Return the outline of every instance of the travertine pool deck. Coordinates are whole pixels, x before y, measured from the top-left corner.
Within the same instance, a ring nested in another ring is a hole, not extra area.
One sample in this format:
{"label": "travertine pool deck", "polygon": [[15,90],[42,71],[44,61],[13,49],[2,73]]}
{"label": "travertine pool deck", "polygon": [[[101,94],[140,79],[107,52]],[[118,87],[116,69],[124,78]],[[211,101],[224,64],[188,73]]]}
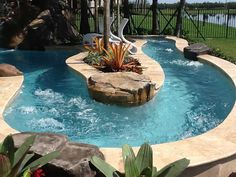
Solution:
{"label": "travertine pool deck", "polygon": [[[188,158],[190,161],[189,171],[182,176],[189,177],[193,176],[202,177],[227,177],[232,171],[236,171],[236,105],[235,103],[230,113],[224,121],[217,127],[201,135],[179,141],[156,145],[152,145],[154,156],[154,166],[160,168],[169,163],[181,158]],[[5,122],[2,115],[4,109],[20,88],[23,81],[23,77],[0,78],[0,84],[1,88],[0,93],[0,142],[8,133],[15,133],[16,131],[9,127]],[[199,61],[209,63],[223,71],[232,81],[236,88],[236,65],[222,59],[208,55],[202,55],[198,57]],[[87,53],[82,53],[72,57],[67,60],[67,64],[75,70],[80,72],[82,71],[85,79],[98,72],[95,68],[84,64],[82,61],[77,58],[83,58]],[[123,171],[123,166],[121,150],[120,148],[100,148],[104,155],[107,162],[111,164],[116,168]],[[181,52],[188,44],[186,40],[173,37],[166,37],[169,39],[176,41],[176,46]],[[153,79],[158,83],[158,87],[162,85],[164,81],[164,77],[159,75],[163,72],[162,69],[160,71],[153,73]],[[141,47],[145,42],[145,40],[137,40],[137,45],[139,46],[139,50],[137,56],[142,57],[145,55],[141,52]],[[152,63],[156,62],[151,60],[147,62],[143,59],[140,60],[143,65],[149,64],[151,74],[156,68],[152,68]],[[139,147],[135,147],[135,151],[137,151]]]}
{"label": "travertine pool deck", "polygon": [[11,101],[17,93],[19,89],[20,89],[23,82],[24,78],[23,76],[17,76],[15,77],[0,77],[0,116],[0,142],[9,134],[17,133],[17,131],[13,129],[4,121],[3,114],[4,111],[7,106]]}

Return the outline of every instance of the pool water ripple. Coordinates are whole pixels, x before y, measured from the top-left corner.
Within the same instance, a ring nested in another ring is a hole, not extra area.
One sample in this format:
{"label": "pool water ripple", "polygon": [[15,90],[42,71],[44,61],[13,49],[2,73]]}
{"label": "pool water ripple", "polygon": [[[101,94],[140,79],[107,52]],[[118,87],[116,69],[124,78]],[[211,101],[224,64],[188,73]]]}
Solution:
{"label": "pool water ripple", "polygon": [[230,111],[235,100],[235,89],[231,82],[223,73],[211,66],[197,61],[188,61],[183,56],[176,48],[174,43],[164,39],[150,40],[147,44],[143,46],[143,50],[146,54],[159,62],[163,68],[166,76],[165,83],[156,97],[144,105],[133,107],[122,107],[114,105],[106,105],[95,101],[90,98],[87,90],[85,80],[80,76],[69,69],[65,63],[65,59],[74,54],[69,52],[44,52],[12,51],[0,53],[0,62],[13,64],[23,71],[25,79],[20,93],[13,103],[5,110],[4,115],[6,121],[14,128],[20,131],[53,132],[65,134],[69,136],[71,140],[81,142],[94,144],[105,147],[119,147],[123,144],[128,143],[134,146],[138,146],[145,141],[154,144],[178,140],[201,134],[217,126],[223,121]]}

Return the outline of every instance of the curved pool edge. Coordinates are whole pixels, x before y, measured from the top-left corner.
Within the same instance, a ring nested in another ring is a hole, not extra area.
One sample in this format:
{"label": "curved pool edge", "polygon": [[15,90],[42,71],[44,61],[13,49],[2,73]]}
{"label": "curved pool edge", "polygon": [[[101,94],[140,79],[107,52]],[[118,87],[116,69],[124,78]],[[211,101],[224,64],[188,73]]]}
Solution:
{"label": "curved pool edge", "polygon": [[[172,162],[181,158],[186,158],[190,159],[190,167],[194,167],[199,166],[217,161],[223,159],[227,158],[236,154],[236,136],[234,139],[231,135],[234,133],[233,128],[236,123],[235,121],[233,124],[226,122],[232,122],[236,116],[236,106],[234,103],[234,106],[224,122],[217,127],[201,135],[174,142],[167,143],[155,145],[152,145],[154,156],[154,164],[160,168],[167,164]],[[100,148],[104,155],[107,162],[111,164],[116,168],[123,171],[122,153],[121,148]],[[217,58],[218,65],[215,60],[199,59],[209,63],[220,68],[225,74],[229,76],[236,86],[236,81],[235,74],[231,73],[236,69],[236,65],[219,58]],[[188,42],[184,39],[178,38],[171,36],[166,36],[167,39],[175,41],[176,46],[179,51],[183,52],[184,47],[188,46]],[[146,43],[146,39],[137,39],[136,45],[138,46],[139,51],[138,55],[143,52],[141,50],[142,45]],[[76,62],[76,57],[73,57],[73,60],[70,58],[69,62],[74,60],[74,63],[70,62],[69,66],[73,65],[72,68],[77,71],[81,73],[81,67],[78,71],[78,66],[74,65]],[[84,75],[91,70],[95,69],[87,65],[88,68],[86,69],[82,67],[82,72],[86,71]],[[232,130],[228,132],[228,136],[224,133],[227,132],[223,129],[229,130],[229,125],[232,129]],[[138,146],[133,149],[137,152]],[[208,58],[213,56],[208,55],[207,54]],[[80,58],[82,54],[78,54]],[[204,56],[200,56],[201,58]],[[77,60],[78,63],[78,57]]]}
{"label": "curved pool edge", "polygon": [[0,141],[2,141],[7,135],[11,134],[18,133],[18,131],[10,127],[5,121],[3,115],[3,113],[6,108],[17,95],[22,85],[24,80],[24,76],[20,76],[4,77],[0,77],[0,84],[1,88],[0,95],[0,133]]}
{"label": "curved pool edge", "polygon": [[[160,168],[172,162],[181,158],[186,158],[190,159],[190,164],[188,169],[194,167],[198,168],[201,166],[205,166],[204,169],[208,166],[215,162],[216,163],[221,160],[225,160],[236,155],[236,128],[235,130],[236,122],[236,101],[231,111],[224,121],[219,125],[215,128],[203,134],[197,136],[174,142],[165,143],[156,145],[152,145],[154,157],[154,165]],[[201,55],[198,59],[202,62],[206,62],[214,66],[218,69],[222,70],[231,80],[234,84],[236,90],[236,87],[236,69],[236,65],[233,64],[220,58],[214,57],[210,55]],[[103,152],[107,162],[111,164],[118,169],[123,170],[122,153],[121,148],[99,148]],[[175,45],[179,51],[183,52],[184,47],[188,46],[188,42],[184,39],[171,36],[166,36],[167,39],[175,41]],[[221,169],[222,173],[227,174],[235,170],[236,162],[232,161],[233,165],[225,161],[225,169]],[[137,153],[138,147],[133,148]],[[236,157],[232,158],[236,160]]]}
{"label": "curved pool edge", "polygon": [[[233,108],[225,120],[217,127],[201,135],[178,141],[156,145],[152,145],[154,157],[154,165],[160,168],[169,163],[181,158],[187,158],[192,160],[188,169],[193,170],[193,167],[208,166],[214,162],[219,166],[218,173],[214,171],[214,177],[221,176],[221,177],[226,176],[235,169],[236,163],[236,128],[235,130],[236,122],[236,104],[234,104]],[[0,78],[1,91],[0,92],[0,97],[5,99],[0,99],[0,141],[6,136],[11,133],[16,133],[17,131],[11,128],[3,119],[3,112],[7,106],[15,96],[21,87],[23,80],[23,76],[18,76],[16,77],[12,77]],[[222,59],[208,55],[199,56],[200,61],[207,62],[221,69],[226,75],[230,77],[236,87],[236,73],[234,72],[236,69],[236,65]],[[123,170],[123,166],[121,148],[100,148],[106,159],[106,161],[119,170]],[[186,40],[168,36],[167,38],[176,41],[176,46],[181,52],[188,43]],[[205,174],[206,168],[202,169],[203,175],[196,175],[203,177],[212,177]],[[69,61],[68,65],[74,65],[71,68],[77,71],[76,67],[76,63],[70,63]],[[92,68],[84,68],[84,71],[88,74],[90,70],[95,70],[90,66]],[[225,160],[223,164],[218,160]],[[135,151],[137,152],[138,148],[136,146]],[[73,61],[79,63],[81,61]],[[228,158],[231,162],[227,161]]]}

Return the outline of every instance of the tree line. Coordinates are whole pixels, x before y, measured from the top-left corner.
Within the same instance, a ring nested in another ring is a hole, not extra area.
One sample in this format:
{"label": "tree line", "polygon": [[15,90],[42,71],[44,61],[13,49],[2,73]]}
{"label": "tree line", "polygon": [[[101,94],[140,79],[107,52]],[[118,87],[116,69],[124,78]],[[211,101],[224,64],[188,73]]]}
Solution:
{"label": "tree line", "polygon": [[[236,2],[221,3],[219,2],[205,2],[203,3],[186,3],[185,6],[186,8],[193,9],[197,8],[204,9],[211,9],[215,8],[216,9],[223,8],[236,9]],[[179,5],[179,3],[167,4],[169,3],[159,3],[158,6],[158,8],[162,9],[171,8],[176,9]]]}

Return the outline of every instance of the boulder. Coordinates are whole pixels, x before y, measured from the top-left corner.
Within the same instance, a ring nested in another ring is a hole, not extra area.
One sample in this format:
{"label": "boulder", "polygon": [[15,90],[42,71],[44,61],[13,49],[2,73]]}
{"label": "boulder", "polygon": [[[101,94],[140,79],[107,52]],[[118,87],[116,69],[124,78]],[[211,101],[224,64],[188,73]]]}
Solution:
{"label": "boulder", "polygon": [[0,77],[7,77],[14,76],[18,76],[22,75],[22,72],[18,70],[15,66],[8,64],[0,64]]}
{"label": "boulder", "polygon": [[[61,151],[60,150],[61,154],[59,158],[55,159],[51,162],[50,161],[50,166],[53,166],[53,168],[47,168],[49,169],[47,174],[51,174],[50,176],[57,174],[57,177],[94,177],[96,174],[96,172],[91,170],[89,163],[89,159],[93,156],[95,155],[103,159],[104,159],[103,154],[99,151],[98,147],[92,145],[75,143],[68,143],[70,142],[66,143]],[[58,170],[52,171],[50,170],[52,169],[63,169],[61,173],[61,174],[56,171]]]}
{"label": "boulder", "polygon": [[64,135],[55,134],[47,133],[30,133],[27,132],[23,133],[13,134],[14,143],[17,148],[29,137],[33,135],[37,135],[33,146],[32,146],[30,150],[37,154],[41,156],[47,154],[56,150],[61,150],[68,141],[68,138]]}
{"label": "boulder", "polygon": [[141,75],[133,72],[117,72],[113,73],[101,73],[91,76],[88,80],[88,87],[90,94],[95,100],[106,103],[125,105],[137,105],[142,104],[148,101],[154,97],[155,84],[151,82],[150,78],[149,77],[145,75]]}
{"label": "boulder", "polygon": [[90,167],[89,160],[90,157],[95,155],[103,159],[105,159],[103,155],[99,150],[99,148],[93,145],[77,143],[68,142],[68,138],[66,136],[57,134],[47,133],[33,133],[28,132],[24,133],[20,133],[13,135],[14,142],[17,149],[23,143],[26,138],[32,135],[36,135],[35,144],[31,147],[30,151],[35,152],[36,156],[40,157],[46,154],[57,150],[60,152],[60,156],[53,160],[43,167],[46,177],[55,177],[55,173],[57,177],[96,177],[96,172],[94,167]]}
{"label": "boulder", "polygon": [[185,58],[192,60],[197,60],[197,56],[199,55],[208,54],[211,50],[208,46],[202,43],[194,43],[196,44],[188,45],[190,46],[184,48],[184,54]]}
{"label": "boulder", "polygon": [[8,11],[5,17],[0,22],[0,47],[5,48],[14,48],[28,50],[44,50],[46,45],[69,44],[76,44],[80,39],[80,35],[75,24],[75,17],[70,8],[69,4],[62,0],[43,0],[21,1],[13,0],[11,1],[6,1],[5,6]]}

